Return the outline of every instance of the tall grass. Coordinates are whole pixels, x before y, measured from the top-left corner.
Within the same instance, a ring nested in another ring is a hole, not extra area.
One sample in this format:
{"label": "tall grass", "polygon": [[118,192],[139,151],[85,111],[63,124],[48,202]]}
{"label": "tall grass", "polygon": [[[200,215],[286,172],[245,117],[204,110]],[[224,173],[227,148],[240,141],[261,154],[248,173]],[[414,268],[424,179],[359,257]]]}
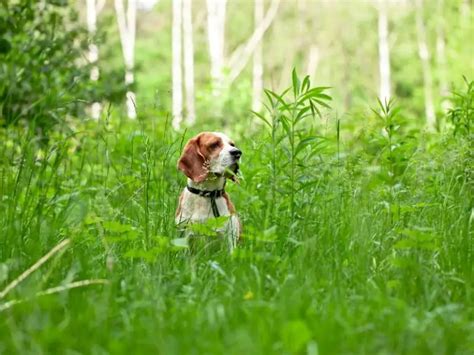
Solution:
{"label": "tall grass", "polygon": [[[425,136],[408,128],[400,114],[387,124],[390,113],[386,106],[367,117],[369,134],[364,139],[352,138],[345,129],[345,118],[332,119],[331,113],[321,113],[332,128],[324,132],[310,97],[328,100],[322,89],[314,90],[294,76],[292,90],[284,95],[267,92],[269,110],[259,128],[234,137],[244,153],[242,185],[227,185],[244,224],[243,242],[232,256],[225,252],[189,254],[184,246],[174,241],[180,237],[174,226],[174,213],[178,195],[186,180],[174,168],[184,141],[193,131],[181,136],[170,130],[166,116],[160,124],[148,118],[129,123],[114,116],[83,124],[74,134],[52,136],[46,148],[20,130],[2,131],[0,157],[0,291],[63,240],[69,239],[72,244],[55,254],[1,299],[0,312],[0,353],[262,353],[389,353],[469,354],[474,350],[472,203],[472,155],[469,137],[446,135]],[[104,280],[109,283],[73,284],[80,280]],[[314,93],[303,102],[298,103],[308,92]]]}

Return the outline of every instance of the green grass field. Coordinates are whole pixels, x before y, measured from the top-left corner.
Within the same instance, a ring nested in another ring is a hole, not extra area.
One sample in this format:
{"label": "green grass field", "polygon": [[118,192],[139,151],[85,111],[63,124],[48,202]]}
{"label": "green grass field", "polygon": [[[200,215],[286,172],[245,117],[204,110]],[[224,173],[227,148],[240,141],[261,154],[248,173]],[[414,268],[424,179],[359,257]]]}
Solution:
{"label": "green grass field", "polygon": [[[71,133],[54,133],[47,144],[42,144],[20,129],[1,131],[0,159],[0,354],[152,353],[171,354],[466,354],[474,353],[473,266],[473,169],[472,136],[431,133],[413,129],[392,107],[366,114],[358,121],[351,117],[337,120],[332,112],[321,118],[300,113],[307,103],[283,105],[275,96],[271,114],[264,116],[266,123],[254,116],[247,126],[229,131],[243,152],[241,185],[228,184],[228,189],[244,224],[243,240],[234,254],[203,249],[190,254],[174,226],[174,211],[185,180],[175,166],[185,140],[199,131],[186,132],[184,136],[170,130],[165,116],[132,121],[111,117],[78,125]],[[19,283],[6,287],[63,240],[70,241]]]}

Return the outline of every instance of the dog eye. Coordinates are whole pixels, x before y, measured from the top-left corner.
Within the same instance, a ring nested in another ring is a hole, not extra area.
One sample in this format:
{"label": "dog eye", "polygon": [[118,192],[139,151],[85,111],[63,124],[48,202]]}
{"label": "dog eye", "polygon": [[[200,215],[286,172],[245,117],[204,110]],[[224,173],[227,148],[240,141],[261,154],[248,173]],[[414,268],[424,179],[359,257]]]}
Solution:
{"label": "dog eye", "polygon": [[214,149],[218,147],[219,146],[219,142],[215,142],[211,144],[210,147],[212,149]]}
{"label": "dog eye", "polygon": [[235,147],[235,144],[232,142],[228,144],[231,145],[229,146]]}

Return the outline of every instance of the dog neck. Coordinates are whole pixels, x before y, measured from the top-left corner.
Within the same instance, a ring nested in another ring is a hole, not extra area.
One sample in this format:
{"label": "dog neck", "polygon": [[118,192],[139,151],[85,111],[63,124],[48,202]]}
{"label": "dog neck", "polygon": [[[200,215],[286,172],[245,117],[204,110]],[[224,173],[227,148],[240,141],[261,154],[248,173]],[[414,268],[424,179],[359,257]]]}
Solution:
{"label": "dog neck", "polygon": [[200,190],[212,191],[225,189],[224,188],[225,184],[225,179],[227,179],[223,176],[219,176],[213,175],[212,176],[208,176],[208,178],[202,182],[198,183],[194,182],[190,179],[188,177],[188,186]]}

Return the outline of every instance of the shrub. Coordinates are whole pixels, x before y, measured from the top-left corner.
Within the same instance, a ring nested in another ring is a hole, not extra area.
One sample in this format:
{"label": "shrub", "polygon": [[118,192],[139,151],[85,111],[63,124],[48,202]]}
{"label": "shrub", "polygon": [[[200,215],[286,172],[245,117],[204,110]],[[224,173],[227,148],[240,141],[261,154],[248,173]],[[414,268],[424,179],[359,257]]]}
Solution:
{"label": "shrub", "polygon": [[89,69],[83,54],[87,46],[87,32],[78,25],[77,14],[66,6],[68,2],[55,0],[40,2],[29,0],[20,0],[15,2],[8,1],[0,3],[0,86],[0,126],[15,125],[23,121],[41,133],[64,121],[68,115],[77,115],[91,99],[92,88],[89,79]]}

